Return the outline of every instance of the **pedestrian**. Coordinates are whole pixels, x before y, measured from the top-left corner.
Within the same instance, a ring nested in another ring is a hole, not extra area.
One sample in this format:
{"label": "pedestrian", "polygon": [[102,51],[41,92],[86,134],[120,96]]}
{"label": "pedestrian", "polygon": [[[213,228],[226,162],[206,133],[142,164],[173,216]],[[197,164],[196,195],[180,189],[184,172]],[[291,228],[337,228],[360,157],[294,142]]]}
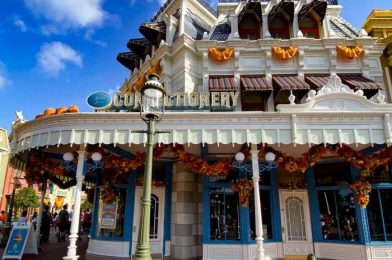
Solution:
{"label": "pedestrian", "polygon": [[7,215],[5,211],[3,211],[5,210],[1,211],[0,217],[0,221],[4,224],[4,221],[5,223],[7,219]]}
{"label": "pedestrian", "polygon": [[66,203],[63,207],[63,209],[59,212],[58,219],[59,234],[58,235],[58,242],[65,241],[65,238],[66,234],[69,234],[69,214],[67,210],[68,206]]}
{"label": "pedestrian", "polygon": [[42,213],[41,227],[40,230],[41,234],[41,238],[40,243],[43,244],[48,243],[49,241],[50,228],[52,223],[53,223],[51,215],[49,211],[49,206],[47,205],[44,206],[44,210]]}
{"label": "pedestrian", "polygon": [[90,233],[91,221],[91,215],[89,211],[89,209],[85,210],[84,211],[82,217],[82,223],[83,233],[88,234]]}
{"label": "pedestrian", "polygon": [[27,212],[28,211],[24,210],[18,220],[18,224],[26,224],[27,222]]}

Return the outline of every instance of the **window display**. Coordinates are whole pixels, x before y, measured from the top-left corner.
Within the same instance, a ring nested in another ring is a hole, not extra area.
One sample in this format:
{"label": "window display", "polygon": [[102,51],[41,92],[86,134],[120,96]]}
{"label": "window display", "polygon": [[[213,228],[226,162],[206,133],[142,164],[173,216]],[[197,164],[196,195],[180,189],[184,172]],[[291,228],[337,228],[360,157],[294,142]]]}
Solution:
{"label": "window display", "polygon": [[367,211],[370,233],[372,241],[392,241],[392,210],[391,206],[392,200],[392,189],[375,189],[371,191],[370,201],[367,207]]}
{"label": "window display", "polygon": [[126,189],[124,188],[122,189],[118,189],[117,195],[114,201],[106,202],[102,201],[101,196],[100,197],[96,235],[98,237],[115,237],[119,238],[123,237],[124,218],[125,212],[126,193]]}

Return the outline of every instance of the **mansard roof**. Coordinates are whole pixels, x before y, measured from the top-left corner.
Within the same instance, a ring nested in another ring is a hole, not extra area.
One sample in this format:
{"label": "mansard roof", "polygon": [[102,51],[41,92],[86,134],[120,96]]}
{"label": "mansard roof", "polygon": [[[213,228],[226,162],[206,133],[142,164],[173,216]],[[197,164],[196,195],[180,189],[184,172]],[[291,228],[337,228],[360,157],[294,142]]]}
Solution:
{"label": "mansard roof", "polygon": [[224,41],[226,41],[228,38],[231,32],[231,26],[230,22],[225,19],[225,20],[218,23],[213,30],[213,31],[210,37],[211,40]]}
{"label": "mansard roof", "polygon": [[211,30],[211,26],[204,22],[201,18],[194,14],[189,10],[187,10],[184,20],[184,32],[188,34],[190,36],[195,40],[201,40],[205,31],[207,33]]}
{"label": "mansard roof", "polygon": [[131,52],[122,52],[124,53],[119,53],[117,56],[117,61],[118,61],[124,66],[131,70],[135,70],[133,69],[139,67],[140,63],[140,59],[135,53]]}
{"label": "mansard roof", "polygon": [[315,0],[311,2],[310,3],[303,6],[298,15],[298,21],[300,21],[305,17],[313,10],[320,16],[321,20],[323,20],[325,16],[327,7],[327,2],[320,0]]}
{"label": "mansard roof", "polygon": [[341,17],[330,17],[330,22],[331,28],[336,34],[336,35],[340,37],[351,38],[359,37],[359,32],[349,23]]}
{"label": "mansard roof", "polygon": [[151,54],[152,47],[150,41],[144,38],[137,38],[135,39],[130,39],[127,44],[127,46],[131,51],[137,55],[142,59],[144,59],[146,56]]}
{"label": "mansard roof", "polygon": [[157,46],[158,46],[161,40],[166,40],[166,24],[163,22],[147,22],[149,23],[144,23],[140,26],[139,31],[145,38],[149,40],[152,45]]}

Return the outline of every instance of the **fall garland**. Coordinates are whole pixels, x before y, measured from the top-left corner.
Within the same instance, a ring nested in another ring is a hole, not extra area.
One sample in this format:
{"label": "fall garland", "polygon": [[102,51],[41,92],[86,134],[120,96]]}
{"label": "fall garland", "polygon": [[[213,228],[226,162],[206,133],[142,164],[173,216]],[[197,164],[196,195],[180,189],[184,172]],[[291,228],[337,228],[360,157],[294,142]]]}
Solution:
{"label": "fall garland", "polygon": [[360,176],[360,178],[356,181],[350,185],[350,190],[351,188],[354,193],[356,198],[356,200],[360,207],[364,208],[368,205],[370,198],[369,194],[371,191],[372,187],[370,183],[362,176]]}
{"label": "fall garland", "polygon": [[234,49],[229,47],[225,48],[209,48],[208,51],[209,57],[216,61],[218,61],[220,62],[229,60],[233,56],[234,52]]}
{"label": "fall garland", "polygon": [[272,47],[272,50],[273,54],[281,59],[285,60],[292,59],[296,54],[298,50],[298,48],[296,47],[294,47],[290,46],[292,47]]}
{"label": "fall garland", "polygon": [[75,113],[79,112],[79,110],[78,106],[74,105],[70,105],[68,108],[62,107],[61,107],[56,108],[58,109],[50,108],[45,109],[43,114],[39,114],[34,117],[37,118],[38,118],[46,116],[58,114],[71,113]]}
{"label": "fall garland", "polygon": [[362,54],[364,50],[363,46],[351,46],[339,45],[341,46],[336,46],[337,53],[341,56],[351,59],[357,58],[358,57]]}
{"label": "fall garland", "polygon": [[153,73],[155,73],[159,75],[162,73],[162,69],[160,65],[160,60],[159,60],[151,66],[147,71],[148,72],[143,73],[139,78],[128,91],[129,92],[133,92],[139,89],[143,86],[146,81],[147,76]]}

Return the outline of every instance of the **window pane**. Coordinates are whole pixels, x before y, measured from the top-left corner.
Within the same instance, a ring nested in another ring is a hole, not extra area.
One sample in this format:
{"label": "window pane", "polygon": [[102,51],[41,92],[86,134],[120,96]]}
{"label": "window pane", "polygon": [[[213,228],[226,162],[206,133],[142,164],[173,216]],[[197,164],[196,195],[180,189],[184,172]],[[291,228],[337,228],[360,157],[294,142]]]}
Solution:
{"label": "window pane", "polygon": [[238,195],[233,192],[230,188],[210,188],[210,240],[240,240],[239,219],[239,208]]}
{"label": "window pane", "polygon": [[324,240],[339,240],[358,241],[358,234],[356,217],[354,196],[350,190],[336,190],[334,191],[319,191],[318,193],[320,209],[320,213],[322,233]]}
{"label": "window pane", "polygon": [[105,203],[100,199],[98,214],[97,237],[123,237],[123,231],[125,212],[126,193],[126,189],[119,189],[118,194],[115,201],[110,203]]}
{"label": "window pane", "polygon": [[334,191],[319,191],[318,194],[320,210],[320,214],[322,234],[324,240],[339,240],[339,236],[337,216],[336,208]]}
{"label": "window pane", "polygon": [[[380,194],[382,203],[383,214],[384,218],[385,227],[387,239],[388,241],[392,241],[392,206],[391,208],[392,202],[392,190],[390,189],[383,189],[385,190],[380,190]],[[373,191],[370,196],[371,198],[373,195]]]}
{"label": "window pane", "polygon": [[356,215],[355,208],[355,202],[354,195],[351,190],[338,190],[340,191],[335,191],[337,204],[339,221],[340,231],[341,240],[358,241],[358,235]]}
{"label": "window pane", "polygon": [[316,184],[318,186],[325,186],[344,185],[348,185],[352,182],[351,173],[351,169],[349,164],[345,162],[340,162],[333,164],[318,164],[314,167]]}
{"label": "window pane", "polygon": [[159,199],[156,195],[152,194],[151,195],[151,199],[150,218],[150,239],[157,239],[158,237],[158,226],[159,220],[158,222],[159,212]]}
{"label": "window pane", "polygon": [[367,211],[369,226],[371,238],[372,241],[385,241],[383,228],[382,226],[382,222],[381,211],[379,201],[379,195],[377,190],[373,190],[371,193],[369,203],[367,207]]}
{"label": "window pane", "polygon": [[[266,239],[272,239],[272,228],[271,217],[270,196],[270,192],[267,190],[260,190],[260,197],[262,214],[263,238]],[[252,192],[249,204],[250,225],[251,239],[255,240],[256,236],[255,219],[255,210],[254,197],[254,193]]]}

